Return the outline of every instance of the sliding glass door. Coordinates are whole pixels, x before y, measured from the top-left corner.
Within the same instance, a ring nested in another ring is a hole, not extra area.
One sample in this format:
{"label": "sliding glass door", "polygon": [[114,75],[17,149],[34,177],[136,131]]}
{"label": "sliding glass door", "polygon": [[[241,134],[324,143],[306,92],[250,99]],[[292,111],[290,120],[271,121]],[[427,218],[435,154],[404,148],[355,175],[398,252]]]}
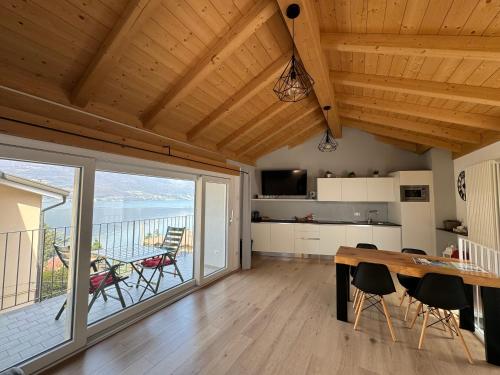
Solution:
{"label": "sliding glass door", "polygon": [[228,200],[228,181],[224,179],[209,178],[205,178],[203,182],[203,264],[202,271],[204,278],[227,268],[228,248],[228,227],[229,223]]}

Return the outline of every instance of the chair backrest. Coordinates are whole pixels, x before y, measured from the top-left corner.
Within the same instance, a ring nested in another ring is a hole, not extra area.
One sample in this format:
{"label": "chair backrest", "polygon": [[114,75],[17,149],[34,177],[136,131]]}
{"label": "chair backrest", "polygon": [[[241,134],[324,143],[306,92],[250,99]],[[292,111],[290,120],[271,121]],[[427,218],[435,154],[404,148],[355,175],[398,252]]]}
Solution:
{"label": "chair backrest", "polygon": [[175,255],[179,249],[185,232],[185,227],[173,227],[169,226],[163,241],[161,245],[162,248],[169,248]]}
{"label": "chair backrest", "polygon": [[54,244],[54,250],[64,266],[64,267],[69,268],[70,256],[70,246],[62,246]]}
{"label": "chair backrest", "polygon": [[390,294],[396,291],[390,272],[386,265],[366,262],[361,262],[357,265],[357,269],[354,277],[353,284],[359,289],[364,292],[371,294],[383,295]]}
{"label": "chair backrest", "polygon": [[448,275],[436,273],[427,273],[420,281],[415,291],[415,297],[421,302],[430,306],[447,310],[458,310],[469,306],[465,291],[463,280],[461,277],[453,275]]}
{"label": "chair backrest", "polygon": [[356,248],[369,249],[371,249],[378,250],[377,246],[373,244],[367,243],[358,243],[356,246]]}
{"label": "chair backrest", "polygon": [[418,249],[410,248],[404,248],[400,251],[403,253],[414,254],[424,255],[427,255],[426,251]]}

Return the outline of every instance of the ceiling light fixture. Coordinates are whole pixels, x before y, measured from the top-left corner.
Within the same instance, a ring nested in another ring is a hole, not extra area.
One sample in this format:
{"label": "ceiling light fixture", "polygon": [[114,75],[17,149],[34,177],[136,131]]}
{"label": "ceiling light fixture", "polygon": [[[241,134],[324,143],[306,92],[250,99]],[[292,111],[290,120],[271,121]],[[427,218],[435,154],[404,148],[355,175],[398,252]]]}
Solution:
{"label": "ceiling light fixture", "polygon": [[[336,150],[338,146],[338,142],[335,140],[333,135],[329,127],[327,127],[327,129],[318,146],[319,151],[324,152],[331,152]],[[328,115],[329,111],[331,108],[331,106],[324,106],[323,108],[326,112],[326,117],[328,121]]]}
{"label": "ceiling light fixture", "polygon": [[286,14],[287,18],[292,19],[292,55],[291,59],[286,66],[283,72],[277,81],[273,89],[280,101],[289,102],[297,102],[308,97],[313,88],[314,82],[312,78],[307,72],[303,64],[295,55],[295,51],[294,36],[295,32],[294,28],[295,18],[297,18],[300,13],[300,6],[297,4],[292,4],[287,7]]}

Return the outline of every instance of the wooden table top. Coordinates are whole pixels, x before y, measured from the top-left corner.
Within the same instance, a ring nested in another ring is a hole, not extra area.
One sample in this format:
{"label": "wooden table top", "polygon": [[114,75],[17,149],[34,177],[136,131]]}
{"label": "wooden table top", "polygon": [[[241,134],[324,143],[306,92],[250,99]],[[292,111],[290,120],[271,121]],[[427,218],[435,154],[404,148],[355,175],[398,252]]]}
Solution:
{"label": "wooden table top", "polygon": [[385,264],[391,272],[417,277],[421,277],[430,272],[461,276],[466,284],[500,288],[500,278],[494,274],[490,273],[462,271],[457,269],[440,266],[432,266],[417,264],[413,261],[413,257],[424,258],[431,260],[438,260],[444,262],[460,262],[460,260],[456,259],[433,256],[428,256],[381,250],[372,250],[340,246],[335,257],[335,262],[337,263],[355,266],[362,262]]}

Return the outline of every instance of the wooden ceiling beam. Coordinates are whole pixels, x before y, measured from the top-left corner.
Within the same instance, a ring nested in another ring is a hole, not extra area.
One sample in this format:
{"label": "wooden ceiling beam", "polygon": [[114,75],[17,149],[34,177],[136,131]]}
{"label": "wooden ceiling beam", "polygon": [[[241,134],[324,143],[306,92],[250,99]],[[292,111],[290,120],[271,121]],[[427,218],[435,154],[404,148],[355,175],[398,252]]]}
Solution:
{"label": "wooden ceiling beam", "polygon": [[500,106],[500,89],[496,88],[483,87],[449,83],[421,80],[367,74],[340,72],[334,72],[335,79],[334,84],[338,84],[356,87],[376,89],[406,94],[410,94],[459,101],[496,106]]}
{"label": "wooden ceiling beam", "polygon": [[321,44],[324,49],[344,52],[371,53],[390,55],[421,56],[428,57],[470,59],[487,60],[500,62],[500,37],[466,36],[426,35],[384,34],[326,33],[321,33]]}
{"label": "wooden ceiling beam", "polygon": [[309,0],[277,0],[284,19],[291,34],[292,32],[292,20],[288,19],[286,15],[286,9],[290,4],[295,3],[300,6],[300,14],[295,20],[295,46],[302,61],[306,69],[315,81],[313,88],[321,108],[329,104],[332,108],[329,113],[323,112],[329,127],[334,135],[338,138],[342,137],[341,125],[338,116],[338,110],[333,87],[329,83],[332,79],[330,75],[329,69],[325,54],[321,47],[319,22],[313,2]]}
{"label": "wooden ceiling beam", "polygon": [[86,106],[94,90],[102,83],[104,79],[115,66],[119,63],[119,59],[123,53],[124,49],[132,36],[140,30],[145,22],[150,19],[153,13],[157,8],[161,4],[162,0],[130,0],[127,5],[122,14],[106,38],[101,45],[98,51],[73,89],[70,95],[70,99],[72,103],[81,107]]}
{"label": "wooden ceiling beam", "polygon": [[340,115],[345,118],[363,121],[382,125],[423,134],[442,138],[461,142],[477,144],[481,142],[480,134],[467,131],[430,124],[381,115],[371,113],[367,113],[357,110],[340,110]]}
{"label": "wooden ceiling beam", "polygon": [[401,140],[383,136],[375,136],[375,139],[380,142],[390,145],[394,146],[401,149],[412,152],[417,153],[417,149],[418,145],[415,143]]}
{"label": "wooden ceiling beam", "polygon": [[342,119],[342,125],[361,130],[374,135],[378,135],[401,140],[406,141],[410,139],[416,143],[448,150],[455,152],[459,152],[462,150],[462,146],[458,143],[445,140],[430,136],[427,136],[412,132],[388,127],[356,120]]}
{"label": "wooden ceiling beam", "polygon": [[196,61],[191,67],[174,86],[174,87],[162,96],[145,114],[142,119],[145,128],[153,129],[162,112],[166,112],[174,110],[187,95],[204,80],[247,39],[278,11],[278,6],[273,0],[259,0],[238,22],[227,30],[214,44],[200,61]]}
{"label": "wooden ceiling beam", "polygon": [[272,129],[261,133],[248,142],[237,150],[235,154],[242,155],[247,154],[267,141],[272,138],[284,131],[291,128],[300,122],[306,117],[310,114],[318,110],[317,106],[313,105],[305,109],[302,107],[297,110],[292,116],[283,123],[276,126]]}
{"label": "wooden ceiling beam", "polygon": [[366,108],[390,112],[440,121],[472,127],[474,128],[500,131],[500,118],[486,115],[463,112],[420,105],[416,104],[382,99],[373,97],[349,95],[337,95],[337,100],[341,103]]}
{"label": "wooden ceiling beam", "polygon": [[241,137],[265,123],[270,119],[283,110],[290,104],[286,102],[277,101],[242,126],[237,129],[230,134],[217,144],[217,150],[223,150],[228,147],[231,143],[235,142],[241,138]]}
{"label": "wooden ceiling beam", "polygon": [[222,104],[195,126],[187,133],[188,140],[192,141],[198,138],[201,134],[209,129],[217,122],[223,119],[232,111],[236,109],[253,97],[266,87],[279,76],[290,57],[288,52],[286,53],[272,63],[263,71],[254,78],[237,92],[231,96]]}

